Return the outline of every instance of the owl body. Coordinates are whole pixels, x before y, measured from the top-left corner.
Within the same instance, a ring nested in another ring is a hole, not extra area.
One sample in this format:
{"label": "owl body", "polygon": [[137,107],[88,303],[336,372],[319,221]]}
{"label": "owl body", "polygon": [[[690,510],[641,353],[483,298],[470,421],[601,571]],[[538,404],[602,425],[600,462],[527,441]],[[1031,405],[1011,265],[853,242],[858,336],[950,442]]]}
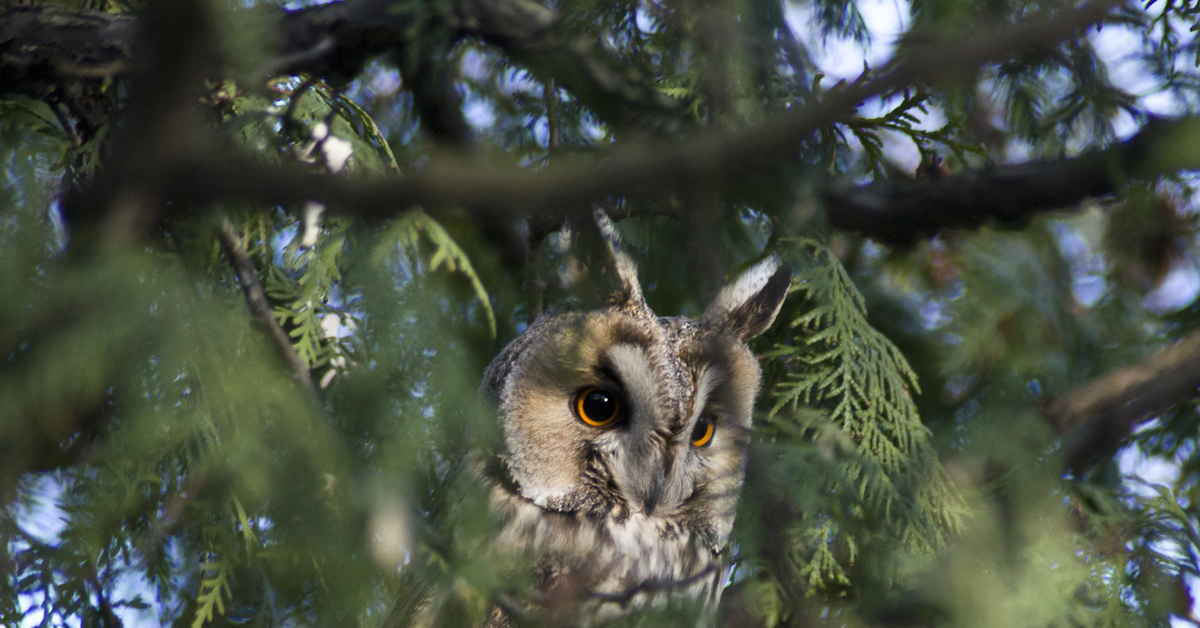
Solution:
{"label": "owl body", "polygon": [[714,609],[727,573],[728,540],[743,479],[752,405],[759,386],[760,369],[744,341],[769,327],[787,291],[791,274],[772,258],[757,265],[721,292],[701,319],[656,316],[643,300],[633,264],[614,246],[612,251],[621,285],[608,308],[548,316],[532,325],[497,357],[485,376],[485,387],[497,404],[506,449],[491,475],[491,507],[503,524],[497,547],[534,557],[542,600],[531,612],[581,624],[595,624],[644,606],[663,604],[672,599],[701,601],[706,608]]}

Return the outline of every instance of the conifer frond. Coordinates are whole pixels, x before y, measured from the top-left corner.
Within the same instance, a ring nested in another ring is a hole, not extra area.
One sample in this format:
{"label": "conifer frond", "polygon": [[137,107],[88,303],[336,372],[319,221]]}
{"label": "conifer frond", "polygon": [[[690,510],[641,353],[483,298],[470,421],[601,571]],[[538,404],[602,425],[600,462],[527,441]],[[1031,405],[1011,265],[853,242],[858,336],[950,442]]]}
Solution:
{"label": "conifer frond", "polygon": [[[772,391],[771,421],[799,420],[803,428],[818,427],[812,422],[825,419],[834,423],[857,444],[857,459],[846,464],[847,473],[867,510],[896,525],[897,535],[912,551],[933,552],[958,531],[966,511],[962,499],[942,468],[930,442],[930,431],[921,423],[909,390],[918,390],[915,374],[897,347],[868,323],[864,299],[839,261],[828,248],[812,240],[798,240],[793,244],[807,254],[806,263],[793,280],[793,291],[804,295],[806,304],[790,323],[797,332],[792,343],[776,345],[767,356],[781,360],[788,370]],[[798,412],[807,406],[825,409],[826,415]],[[828,523],[818,528],[824,541],[832,534]],[[815,568],[838,579],[837,572],[824,565]],[[830,559],[819,551],[817,558],[824,564]]]}
{"label": "conifer frond", "polygon": [[377,247],[374,258],[378,264],[392,256],[397,246],[411,255],[419,251],[420,235],[424,234],[435,247],[427,262],[430,272],[435,271],[444,265],[448,271],[461,273],[469,282],[483,310],[491,337],[496,335],[496,319],[488,293],[465,252],[441,224],[424,212],[418,209],[410,211],[391,223]]}
{"label": "conifer frond", "polygon": [[229,581],[229,571],[222,559],[218,558],[207,562],[200,568],[203,575],[197,600],[198,607],[191,628],[201,628],[207,623],[211,623],[216,616],[225,614],[225,597],[232,597],[232,591]]}

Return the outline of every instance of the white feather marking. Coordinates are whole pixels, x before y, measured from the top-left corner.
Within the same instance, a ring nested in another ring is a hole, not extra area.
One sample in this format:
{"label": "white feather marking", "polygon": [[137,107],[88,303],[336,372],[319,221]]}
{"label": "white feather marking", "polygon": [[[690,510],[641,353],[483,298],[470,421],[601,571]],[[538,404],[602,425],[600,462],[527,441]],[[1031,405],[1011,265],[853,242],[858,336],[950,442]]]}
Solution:
{"label": "white feather marking", "polygon": [[741,274],[730,284],[723,288],[706,312],[705,317],[711,319],[719,319],[731,312],[761,291],[771,277],[777,272],[781,265],[780,259],[774,255],[765,259]]}
{"label": "white feather marking", "polygon": [[696,390],[691,413],[688,419],[689,426],[695,422],[706,407],[708,399],[712,393],[725,379],[725,373],[718,367],[710,365],[702,369],[697,379]]}
{"label": "white feather marking", "polygon": [[654,383],[656,379],[650,359],[643,347],[632,344],[616,344],[606,352],[621,381],[629,398],[629,402],[635,405],[635,411],[640,406],[644,406],[656,397],[656,391]]}

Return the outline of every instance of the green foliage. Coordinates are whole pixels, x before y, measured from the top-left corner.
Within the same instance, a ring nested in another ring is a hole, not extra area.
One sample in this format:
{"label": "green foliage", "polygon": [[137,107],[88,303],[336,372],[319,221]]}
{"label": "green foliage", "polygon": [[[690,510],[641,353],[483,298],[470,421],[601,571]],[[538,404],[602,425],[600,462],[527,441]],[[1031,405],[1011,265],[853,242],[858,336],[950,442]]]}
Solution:
{"label": "green foliage", "polygon": [[435,248],[427,263],[428,272],[436,271],[444,265],[449,272],[460,272],[467,278],[474,293],[478,297],[485,316],[490,334],[495,338],[496,332],[496,319],[486,290],[466,254],[444,227],[420,210],[409,212],[389,226],[383,237],[383,241],[376,249],[376,260],[381,262],[397,247],[410,254],[414,254],[419,250],[420,234],[424,233]]}
{"label": "green foliage", "polygon": [[775,451],[758,453],[770,461],[771,475],[781,479],[789,500],[804,513],[799,524],[787,531],[796,566],[795,577],[808,591],[826,591],[837,596],[861,586],[852,570],[866,557],[872,577],[895,583],[906,556],[931,556],[962,530],[968,509],[940,465],[927,429],[920,421],[910,391],[916,391],[915,375],[896,346],[868,324],[864,299],[832,251],[814,240],[786,241],[799,267],[793,281],[794,294],[774,335],[776,344],[764,356],[773,366],[768,378],[769,406],[763,433],[775,446]]}
{"label": "green foliage", "polygon": [[[794,286],[813,306],[799,311],[789,324],[799,333],[789,343],[776,346],[766,357],[779,360],[788,373],[772,389],[771,421],[785,421],[795,416],[801,429],[812,429],[814,417],[811,413],[796,413],[803,408],[827,408],[828,418],[856,443],[858,460],[847,464],[844,473],[857,490],[864,517],[884,522],[907,548],[930,553],[959,531],[965,512],[957,491],[941,469],[930,442],[928,429],[920,422],[909,389],[917,390],[915,375],[896,346],[867,323],[864,299],[838,260],[827,248],[812,240],[796,242],[797,247],[812,254],[810,260],[794,279]],[[811,533],[823,546],[834,531],[827,523]]]}
{"label": "green foliage", "polygon": [[[883,175],[884,166],[888,165],[882,133],[887,132],[899,133],[914,143],[923,157],[938,153],[932,149],[936,146],[942,146],[950,150],[959,163],[969,162],[969,158],[983,156],[983,149],[958,137],[956,125],[950,122],[940,129],[928,130],[922,128],[922,118],[917,114],[929,114],[928,102],[930,94],[921,92],[913,93],[906,92],[900,102],[882,116],[871,118],[859,118],[846,122],[845,126],[861,144],[866,166],[878,175]],[[846,141],[845,134],[837,128],[840,139]]]}

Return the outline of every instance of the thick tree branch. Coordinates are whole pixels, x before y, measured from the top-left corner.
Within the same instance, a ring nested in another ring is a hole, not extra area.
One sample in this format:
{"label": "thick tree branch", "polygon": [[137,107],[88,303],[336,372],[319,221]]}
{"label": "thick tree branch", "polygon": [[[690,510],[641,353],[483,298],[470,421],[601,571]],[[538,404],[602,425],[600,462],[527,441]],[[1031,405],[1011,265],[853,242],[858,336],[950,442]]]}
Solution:
{"label": "thick tree branch", "polygon": [[222,249],[235,270],[253,319],[266,335],[298,384],[314,396],[316,392],[308,366],[299,356],[286,333],[275,318],[262,286],[258,281],[254,266],[247,256],[240,238],[230,220],[222,215],[218,229],[218,236]]}
{"label": "thick tree branch", "polygon": [[[404,69],[411,88],[432,97],[418,101],[424,115],[434,119],[434,127],[454,135],[462,132],[454,119],[458,102],[451,83],[436,76],[450,46],[465,37],[476,37],[499,46],[545,80],[555,79],[600,116],[614,123],[633,122],[654,128],[676,125],[682,114],[675,102],[661,94],[647,77],[641,76],[604,49],[599,41],[587,40],[558,22],[556,12],[532,0],[454,0],[451,12],[440,14],[424,3],[399,3],[386,0],[359,0],[318,5],[290,11],[277,10],[276,47],[266,51],[260,70],[261,77],[303,73],[339,86],[355,78],[371,58],[387,54]],[[53,5],[13,7],[0,11],[0,96],[17,93],[40,99],[76,81],[91,82],[126,76],[132,71],[134,44],[140,19],[131,15],[96,12],[69,12]],[[208,72],[216,77],[223,74],[213,58]],[[434,40],[446,50],[427,49]]]}
{"label": "thick tree branch", "polygon": [[1196,333],[1133,365],[1113,371],[1052,400],[1043,407],[1043,416],[1064,440],[1064,456],[1068,469],[1077,472],[1083,471],[1098,458],[1114,451],[1119,444],[1130,436],[1135,427],[1170,407],[1195,395],[1200,384],[1200,333]]}
{"label": "thick tree branch", "polygon": [[68,12],[52,5],[44,6],[16,6],[0,11],[0,93],[20,93],[37,98],[49,94],[54,86],[66,80],[111,78],[128,73],[136,30],[136,21],[132,16],[94,12]]}
{"label": "thick tree branch", "polygon": [[[437,156],[428,167],[412,172],[402,179],[353,183],[294,170],[278,170],[193,145],[175,151],[175,191],[210,197],[240,196],[275,203],[317,200],[336,210],[380,218],[419,204],[431,209],[442,205],[558,215],[582,208],[595,199],[645,189],[689,186],[700,180],[717,189],[755,170],[793,156],[815,131],[853,114],[863,101],[903,89],[917,82],[934,82],[975,72],[982,63],[1051,51],[1057,43],[1100,21],[1117,2],[1113,0],[1096,0],[1072,10],[1037,15],[1016,24],[938,43],[906,46],[900,56],[872,77],[831,89],[819,103],[769,117],[757,126],[737,130],[698,132],[684,141],[638,141],[588,157],[562,160],[539,172],[456,157]],[[369,53],[401,44],[396,24],[368,20],[364,6],[377,8],[373,0],[323,6],[286,14],[287,53],[313,52],[286,70],[346,74],[354,72]],[[513,45],[541,37],[548,17],[528,23],[530,6],[515,0],[462,0],[459,18],[466,27],[501,32],[497,40]],[[334,51],[328,57],[314,53],[324,47]]]}
{"label": "thick tree branch", "polygon": [[822,195],[828,206],[829,220],[835,226],[891,244],[902,244],[952,228],[974,228],[991,221],[1008,224],[1023,222],[1040,213],[1074,207],[1087,198],[1111,195],[1131,178],[1150,178],[1177,171],[1200,168],[1200,116],[1170,121],[1154,120],[1132,138],[1103,150],[1091,151],[1077,157],[1056,161],[1041,161],[968,170],[928,181],[887,181],[858,186],[837,183],[826,188]]}
{"label": "thick tree branch", "polygon": [[[0,94],[20,93],[34,97],[48,93],[48,88],[74,79],[108,79],[129,75],[133,68],[133,52],[141,18],[132,15],[85,11],[70,12],[54,5],[13,6],[0,12]],[[358,74],[367,59],[403,45],[409,21],[403,14],[385,11],[377,0],[349,3],[336,2],[289,12],[279,10],[278,27],[281,42],[263,67],[264,75],[309,73],[335,82],[349,80]]]}

